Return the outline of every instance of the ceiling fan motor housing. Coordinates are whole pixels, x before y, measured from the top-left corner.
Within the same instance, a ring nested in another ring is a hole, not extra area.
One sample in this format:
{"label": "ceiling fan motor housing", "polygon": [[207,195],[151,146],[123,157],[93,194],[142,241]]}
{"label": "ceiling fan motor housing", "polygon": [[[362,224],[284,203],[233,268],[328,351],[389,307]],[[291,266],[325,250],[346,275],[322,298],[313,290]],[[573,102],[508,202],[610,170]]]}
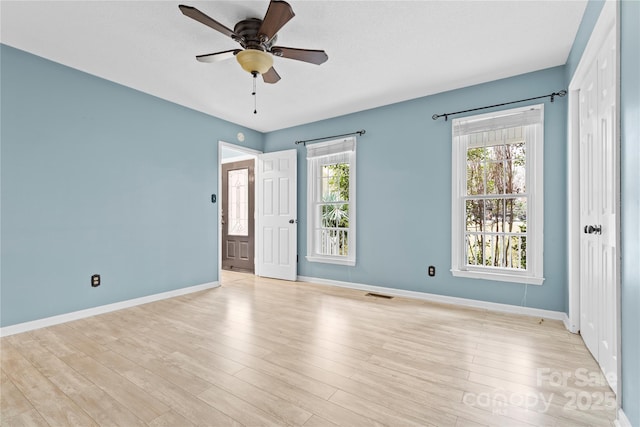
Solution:
{"label": "ceiling fan motor housing", "polygon": [[264,51],[269,51],[271,47],[277,40],[277,34],[272,38],[262,42],[261,37],[258,33],[263,21],[257,18],[251,18],[240,21],[234,26],[234,31],[239,37],[237,40],[244,49],[254,49]]}

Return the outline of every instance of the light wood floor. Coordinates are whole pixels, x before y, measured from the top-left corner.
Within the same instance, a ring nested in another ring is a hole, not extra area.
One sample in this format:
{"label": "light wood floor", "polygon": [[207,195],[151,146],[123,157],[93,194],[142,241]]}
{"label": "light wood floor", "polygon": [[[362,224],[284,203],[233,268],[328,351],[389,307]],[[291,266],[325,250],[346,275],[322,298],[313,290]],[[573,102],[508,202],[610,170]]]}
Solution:
{"label": "light wood floor", "polygon": [[1,339],[1,425],[17,425],[221,426],[234,425],[351,426],[478,426],[482,425],[611,426],[616,411],[607,405],[612,395],[579,336],[568,333],[559,322],[394,298],[389,300],[366,296],[364,292],[303,283],[284,282],[224,271],[222,287],[8,337]]}

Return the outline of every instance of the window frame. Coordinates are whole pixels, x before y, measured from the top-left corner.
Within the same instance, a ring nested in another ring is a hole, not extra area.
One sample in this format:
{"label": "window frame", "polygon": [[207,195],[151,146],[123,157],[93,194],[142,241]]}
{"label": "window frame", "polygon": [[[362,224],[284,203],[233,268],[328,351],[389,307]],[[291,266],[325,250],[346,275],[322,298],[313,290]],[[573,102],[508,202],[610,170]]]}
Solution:
{"label": "window frame", "polygon": [[[544,181],[543,177],[544,149],[544,103],[525,107],[504,110],[461,118],[452,120],[452,237],[451,270],[453,276],[460,277],[539,285],[543,284],[544,208]],[[526,139],[525,175],[525,183],[527,203],[527,270],[522,270],[503,267],[472,265],[466,265],[466,242],[465,238],[467,185],[467,145],[463,140],[465,135],[483,131],[483,126],[493,130],[517,126],[520,124],[533,127],[528,129],[532,140]]]}
{"label": "window frame", "polygon": [[[351,266],[355,266],[356,262],[356,137],[345,138],[318,143],[307,146],[307,252],[306,261]],[[340,255],[327,255],[316,252],[317,244],[315,230],[322,227],[315,222],[320,221],[315,211],[318,205],[323,204],[322,200],[314,200],[316,195],[321,195],[320,180],[318,176],[314,176],[314,172],[320,173],[323,165],[334,164],[328,161],[331,155],[338,155],[345,152],[349,160],[349,226],[347,230],[348,254],[344,256]],[[312,162],[317,162],[319,167],[312,167]]]}

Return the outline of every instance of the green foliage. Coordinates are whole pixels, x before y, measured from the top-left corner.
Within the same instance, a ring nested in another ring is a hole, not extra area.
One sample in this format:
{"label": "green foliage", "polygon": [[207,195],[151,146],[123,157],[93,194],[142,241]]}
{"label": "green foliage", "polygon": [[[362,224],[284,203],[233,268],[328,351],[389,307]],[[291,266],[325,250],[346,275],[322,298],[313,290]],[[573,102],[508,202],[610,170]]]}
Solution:
{"label": "green foliage", "polygon": [[348,163],[337,163],[339,164],[324,165],[322,172],[323,183],[322,188],[322,199],[323,203],[321,207],[322,227],[326,229],[322,234],[329,237],[329,247],[325,249],[331,254],[348,255],[348,244],[347,231],[349,227],[349,177],[350,169]]}
{"label": "green foliage", "polygon": [[[347,163],[339,163],[337,164],[327,165],[323,166],[323,176],[327,178],[327,186],[326,190],[331,193],[335,193],[335,201],[341,200],[342,201],[349,201],[349,179],[350,165]],[[323,200],[326,192],[323,190]]]}
{"label": "green foliage", "polygon": [[337,164],[327,165],[323,166],[323,202],[327,202],[322,208],[323,225],[329,227],[335,227],[348,228],[349,224],[349,207],[348,203],[339,203],[349,201],[349,163],[339,163]]}
{"label": "green foliage", "polygon": [[[480,265],[526,269],[526,226],[527,198],[518,195],[525,192],[526,145],[522,140],[502,141],[499,134],[496,140],[487,142],[488,138],[497,136],[484,133],[473,135],[476,141],[485,141],[485,146],[469,148],[467,152],[466,213],[467,247],[467,264],[472,265]],[[509,233],[504,236],[486,233]]]}
{"label": "green foliage", "polygon": [[[521,245],[520,252],[521,250],[520,259],[521,267],[522,269],[526,269],[527,260],[526,241],[526,237],[522,237],[521,241]],[[520,230],[522,233],[526,233],[526,223],[524,223],[520,225]]]}
{"label": "green foliage", "polygon": [[321,205],[322,211],[322,223],[323,227],[328,227],[349,228],[349,204],[331,203],[337,201],[336,198],[335,193],[331,193],[322,200],[329,203]]}

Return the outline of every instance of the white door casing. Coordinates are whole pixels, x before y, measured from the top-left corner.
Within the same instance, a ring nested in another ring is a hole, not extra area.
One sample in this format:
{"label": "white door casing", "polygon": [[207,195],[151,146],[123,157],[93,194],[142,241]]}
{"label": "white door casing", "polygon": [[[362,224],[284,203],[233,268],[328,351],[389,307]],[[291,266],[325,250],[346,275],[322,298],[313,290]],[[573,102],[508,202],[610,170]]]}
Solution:
{"label": "white door casing", "polygon": [[256,275],[295,281],[297,277],[297,153],[295,149],[280,151],[258,155],[257,176],[257,196]]}

